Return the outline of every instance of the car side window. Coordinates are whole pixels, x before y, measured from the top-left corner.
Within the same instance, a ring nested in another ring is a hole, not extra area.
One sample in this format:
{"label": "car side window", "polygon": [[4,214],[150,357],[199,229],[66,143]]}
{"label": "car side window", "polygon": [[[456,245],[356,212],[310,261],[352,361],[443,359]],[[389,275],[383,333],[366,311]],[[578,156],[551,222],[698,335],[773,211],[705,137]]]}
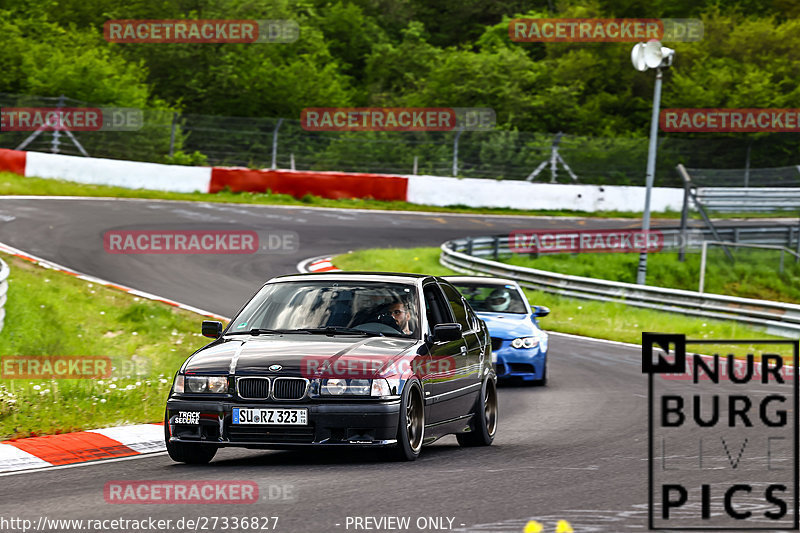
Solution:
{"label": "car side window", "polygon": [[447,305],[441,292],[436,284],[431,283],[423,287],[423,292],[425,303],[425,308],[428,322],[432,331],[435,324],[448,323],[452,321],[450,314],[447,309]]}
{"label": "car side window", "polygon": [[474,329],[467,317],[467,311],[464,302],[460,293],[450,285],[442,284],[441,286],[449,302],[456,320],[462,327],[462,331],[468,331]]}

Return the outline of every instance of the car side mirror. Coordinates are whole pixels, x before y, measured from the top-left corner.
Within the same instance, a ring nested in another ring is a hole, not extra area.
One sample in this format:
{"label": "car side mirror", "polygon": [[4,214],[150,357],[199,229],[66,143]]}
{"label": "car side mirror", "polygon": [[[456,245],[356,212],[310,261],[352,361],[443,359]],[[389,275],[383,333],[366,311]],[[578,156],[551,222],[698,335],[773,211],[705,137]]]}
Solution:
{"label": "car side mirror", "polygon": [[459,340],[462,338],[462,328],[460,324],[456,323],[444,323],[442,324],[438,324],[434,326],[433,337],[433,342],[447,342]]}
{"label": "car side mirror", "polygon": [[202,321],[202,335],[206,337],[217,339],[222,336],[223,327],[222,323],[218,321]]}
{"label": "car side mirror", "polygon": [[533,315],[535,317],[543,317],[549,315],[550,311],[551,310],[547,307],[543,306],[534,306],[534,310]]}

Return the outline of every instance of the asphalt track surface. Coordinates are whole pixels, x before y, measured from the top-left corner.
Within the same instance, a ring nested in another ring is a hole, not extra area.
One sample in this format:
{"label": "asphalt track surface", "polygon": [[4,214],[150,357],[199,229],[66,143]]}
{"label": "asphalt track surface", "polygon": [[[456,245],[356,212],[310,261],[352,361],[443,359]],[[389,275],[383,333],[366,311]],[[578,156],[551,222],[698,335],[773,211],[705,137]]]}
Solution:
{"label": "asphalt track surface", "polygon": [[[277,532],[370,531],[446,531],[450,520],[455,531],[521,531],[530,518],[545,524],[544,532],[555,531],[556,520],[568,520],[576,531],[647,531],[648,420],[647,379],[643,373],[639,348],[552,333],[547,387],[504,386],[500,388],[500,424],[494,445],[488,448],[460,448],[452,436],[427,447],[414,463],[385,462],[379,453],[336,450],[323,452],[221,450],[210,465],[201,467],[175,464],[164,454],[0,477],[0,517],[67,519],[168,519],[233,516],[278,516]],[[271,276],[296,272],[295,266],[301,259],[363,248],[435,246],[450,238],[508,232],[513,229],[638,227],[638,220],[559,219],[385,212],[129,200],[3,198],[0,202],[0,241],[71,268],[230,317],[258,286]],[[290,230],[299,234],[299,248],[291,254],[228,255],[118,255],[104,252],[102,235],[110,229],[233,229]],[[105,503],[102,491],[107,480],[255,480],[267,499],[254,505],[114,505]],[[347,526],[347,517],[411,517],[409,529],[357,529]],[[290,486],[293,493],[286,499],[269,499],[269,487]],[[417,519],[444,517],[444,528],[417,528]],[[695,438],[685,434],[669,443],[696,449]],[[699,487],[704,473],[686,470],[687,484]],[[766,476],[753,472],[754,482]],[[757,492],[749,503],[758,506]]]}

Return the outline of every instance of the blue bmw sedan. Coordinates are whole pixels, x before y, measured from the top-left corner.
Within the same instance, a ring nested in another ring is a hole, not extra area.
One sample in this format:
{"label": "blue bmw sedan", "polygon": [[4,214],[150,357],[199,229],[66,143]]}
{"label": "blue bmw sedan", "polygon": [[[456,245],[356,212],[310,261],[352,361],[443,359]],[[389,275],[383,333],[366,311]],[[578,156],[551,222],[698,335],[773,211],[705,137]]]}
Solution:
{"label": "blue bmw sedan", "polygon": [[520,287],[516,281],[498,278],[463,276],[449,276],[444,278],[458,288],[477,314],[487,325],[491,336],[492,346],[492,357],[498,379],[516,378],[539,385],[545,385],[547,381],[548,334],[540,329],[537,318],[546,316],[550,312],[547,307],[539,306],[531,307]]}

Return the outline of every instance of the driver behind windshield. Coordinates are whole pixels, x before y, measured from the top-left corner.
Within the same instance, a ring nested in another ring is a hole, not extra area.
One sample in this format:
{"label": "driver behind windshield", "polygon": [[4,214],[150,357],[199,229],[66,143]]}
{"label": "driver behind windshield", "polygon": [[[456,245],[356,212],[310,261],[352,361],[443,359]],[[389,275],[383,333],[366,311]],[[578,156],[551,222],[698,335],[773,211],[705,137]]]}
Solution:
{"label": "driver behind windshield", "polygon": [[391,304],[386,312],[389,313],[396,324],[395,328],[406,334],[411,334],[410,324],[411,314],[406,303],[402,301],[398,301]]}

